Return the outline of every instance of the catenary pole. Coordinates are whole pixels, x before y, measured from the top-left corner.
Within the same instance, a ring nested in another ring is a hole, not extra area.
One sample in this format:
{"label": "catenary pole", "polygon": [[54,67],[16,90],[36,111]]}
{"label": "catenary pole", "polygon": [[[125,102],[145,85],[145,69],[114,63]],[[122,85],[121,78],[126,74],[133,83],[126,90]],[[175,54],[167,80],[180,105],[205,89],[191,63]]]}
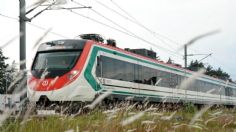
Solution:
{"label": "catenary pole", "polygon": [[[220,32],[220,30],[216,30],[209,32],[195,37],[189,41],[189,42],[184,45],[184,56],[185,68],[187,68],[187,58],[189,55],[187,54],[187,50],[188,46],[192,45],[193,43],[205,37],[207,37],[211,35],[213,35]],[[192,57],[193,55],[194,54],[191,55]]]}
{"label": "catenary pole", "polygon": [[26,56],[26,22],[25,17],[26,19],[25,14],[25,0],[19,0],[19,8],[20,6],[19,11],[19,24],[20,40],[20,45],[19,47],[20,51],[19,49],[20,59],[20,70],[22,70],[22,71],[26,69],[26,62],[25,64]]}

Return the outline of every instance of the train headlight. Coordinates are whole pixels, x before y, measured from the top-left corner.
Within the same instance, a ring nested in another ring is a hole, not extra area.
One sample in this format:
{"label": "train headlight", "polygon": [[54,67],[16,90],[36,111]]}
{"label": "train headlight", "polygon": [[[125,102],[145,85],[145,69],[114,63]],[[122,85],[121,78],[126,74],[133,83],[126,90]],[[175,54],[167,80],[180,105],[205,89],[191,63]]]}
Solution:
{"label": "train headlight", "polygon": [[77,70],[72,70],[68,75],[68,79],[71,80],[77,75],[79,74],[79,71]]}

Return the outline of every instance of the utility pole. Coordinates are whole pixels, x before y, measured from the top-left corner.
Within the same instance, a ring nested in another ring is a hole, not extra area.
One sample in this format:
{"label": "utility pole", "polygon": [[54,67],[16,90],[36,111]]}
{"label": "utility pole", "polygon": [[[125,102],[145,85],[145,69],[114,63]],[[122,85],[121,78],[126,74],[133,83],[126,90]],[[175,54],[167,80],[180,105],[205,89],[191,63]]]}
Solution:
{"label": "utility pole", "polygon": [[[38,5],[32,9],[26,12],[26,8],[25,7],[26,5],[25,0],[19,0],[19,24],[20,40],[19,54],[20,56],[20,70],[23,71],[26,69],[26,22],[31,22],[32,20],[33,19],[39,15],[43,12],[47,10],[52,10],[51,7],[51,6],[55,5],[56,2],[55,2],[46,6],[48,7],[44,9],[39,12],[32,17],[31,18],[27,18],[26,15],[34,10],[38,7],[41,6],[42,2],[40,5]],[[86,8],[93,8],[89,6],[90,7],[82,6],[84,7],[80,7],[64,8],[60,8],[56,10],[70,10]]]}
{"label": "utility pole", "polygon": [[20,63],[20,70],[22,71],[26,69],[26,62],[25,64],[26,56],[26,24],[25,20],[26,22],[25,18],[26,20],[25,13],[25,0],[19,0],[19,23],[20,39],[20,44],[19,49],[20,61],[19,65]]}
{"label": "utility pole", "polygon": [[[191,45],[196,41],[205,37],[215,34],[220,32],[220,30],[216,30],[209,32],[198,36],[196,37],[195,37],[189,41],[189,42],[184,45],[184,56],[185,68],[187,68],[187,58],[189,55],[187,53],[187,47]],[[194,54],[191,54],[192,57]],[[207,53],[208,56],[207,57],[211,55],[212,54],[208,55]]]}
{"label": "utility pole", "polygon": [[187,68],[187,44],[185,44],[184,47],[184,58],[185,64],[185,68]]}

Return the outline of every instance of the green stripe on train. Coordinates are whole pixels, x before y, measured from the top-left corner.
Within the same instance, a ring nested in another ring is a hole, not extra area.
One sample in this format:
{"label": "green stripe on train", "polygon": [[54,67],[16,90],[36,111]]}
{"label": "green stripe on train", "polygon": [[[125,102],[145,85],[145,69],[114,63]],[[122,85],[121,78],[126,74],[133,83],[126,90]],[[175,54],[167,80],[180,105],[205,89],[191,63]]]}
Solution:
{"label": "green stripe on train", "polygon": [[[137,58],[124,54],[123,54],[119,52],[113,51],[106,49],[100,47],[94,46],[92,51],[91,54],[89,61],[85,70],[84,75],[86,79],[91,86],[95,91],[98,91],[102,89],[98,82],[96,80],[92,75],[92,69],[96,60],[96,57],[98,53],[98,51],[102,51],[108,53],[114,54],[118,56],[123,57],[134,60],[149,64],[163,68],[173,71],[190,75],[192,75],[192,74],[184,72],[184,71],[177,69],[176,69],[162,65],[152,62],[144,60]],[[219,81],[218,81],[203,77],[203,78],[211,81],[216,82],[223,83]]]}

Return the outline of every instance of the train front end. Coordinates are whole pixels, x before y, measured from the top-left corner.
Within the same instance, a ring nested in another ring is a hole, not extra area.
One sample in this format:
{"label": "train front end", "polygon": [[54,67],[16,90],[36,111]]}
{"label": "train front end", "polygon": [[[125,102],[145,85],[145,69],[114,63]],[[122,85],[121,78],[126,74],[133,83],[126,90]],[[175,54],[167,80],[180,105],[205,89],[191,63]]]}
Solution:
{"label": "train front end", "polygon": [[82,72],[83,72],[83,68],[86,62],[86,59],[88,55],[88,47],[86,40],[58,40],[44,43],[39,46],[37,53],[33,61],[28,79],[27,95],[30,101],[37,102],[41,100],[58,101],[88,101],[93,97],[90,93],[94,92],[88,89],[88,85],[84,79]]}

